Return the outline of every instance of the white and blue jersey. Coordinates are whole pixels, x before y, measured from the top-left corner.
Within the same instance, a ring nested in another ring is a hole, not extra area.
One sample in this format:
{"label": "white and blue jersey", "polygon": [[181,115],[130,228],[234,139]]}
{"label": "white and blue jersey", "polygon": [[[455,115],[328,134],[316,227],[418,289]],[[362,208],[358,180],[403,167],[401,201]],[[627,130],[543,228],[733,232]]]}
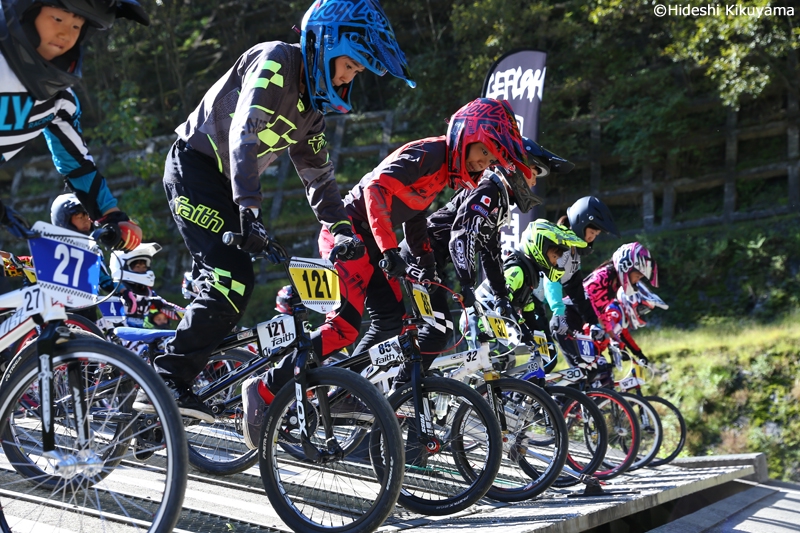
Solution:
{"label": "white and blue jersey", "polygon": [[83,137],[79,120],[81,112],[79,100],[72,89],[62,90],[49,100],[39,101],[33,98],[12,70],[4,57],[0,54],[0,165],[12,158],[31,140],[43,133],[57,171],[64,176],[80,201],[88,211],[91,218],[96,219],[117,205],[117,201],[111,193],[104,178],[99,174]]}

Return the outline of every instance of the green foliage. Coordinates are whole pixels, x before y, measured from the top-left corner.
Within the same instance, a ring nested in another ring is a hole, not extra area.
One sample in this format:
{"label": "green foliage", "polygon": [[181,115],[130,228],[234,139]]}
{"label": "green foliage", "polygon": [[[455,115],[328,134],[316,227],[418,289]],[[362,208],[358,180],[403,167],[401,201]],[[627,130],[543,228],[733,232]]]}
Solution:
{"label": "green foliage", "polygon": [[692,332],[670,329],[643,331],[640,336],[641,347],[660,372],[646,387],[646,391],[668,398],[679,407],[687,423],[688,436],[683,455],[691,456],[715,454],[766,452],[771,477],[787,481],[800,480],[800,361],[800,327],[796,326],[797,316],[793,315],[769,327],[738,320],[699,328]]}

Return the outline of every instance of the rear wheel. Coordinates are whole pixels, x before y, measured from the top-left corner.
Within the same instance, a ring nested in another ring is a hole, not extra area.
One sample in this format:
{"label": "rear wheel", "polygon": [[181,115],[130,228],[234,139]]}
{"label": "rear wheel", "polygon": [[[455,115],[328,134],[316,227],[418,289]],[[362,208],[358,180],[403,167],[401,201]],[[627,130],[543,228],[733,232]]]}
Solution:
{"label": "rear wheel", "polygon": [[503,444],[498,423],[487,402],[476,390],[461,382],[442,378],[423,378],[420,392],[432,418],[434,442],[419,442],[412,387],[409,383],[389,397],[389,401],[397,416],[405,445],[406,466],[402,492],[398,501],[403,507],[416,513],[440,516],[461,511],[478,501],[491,487],[501,465]]}
{"label": "rear wheel", "polygon": [[[215,422],[211,424],[197,420],[185,428],[189,447],[189,461],[192,466],[203,472],[218,475],[229,475],[241,472],[255,465],[258,460],[257,450],[252,450],[247,447],[243,436],[244,424],[241,396],[241,381],[205,401],[215,412]],[[195,380],[194,387],[195,392],[209,384],[219,380],[257,356],[248,350],[241,348],[234,348],[223,353],[213,355],[204,369]]]}
{"label": "rear wheel", "polygon": [[649,466],[658,466],[669,463],[679,455],[685,444],[687,431],[685,422],[678,408],[667,400],[658,396],[647,396],[645,398],[657,412],[661,422],[663,433],[663,437],[661,445],[655,459],[650,462]]}
{"label": "rear wheel", "polygon": [[553,386],[546,386],[545,391],[552,396],[561,409],[566,425],[569,443],[568,447],[569,451],[565,466],[573,471],[575,475],[563,472],[553,484],[557,487],[565,487],[574,485],[580,482],[577,475],[581,474],[592,475],[601,465],[607,450],[608,438],[606,423],[601,411],[591,399],[580,391],[569,387]]}
{"label": "rear wheel", "polygon": [[656,456],[660,448],[663,436],[661,422],[657,413],[649,402],[644,397],[629,393],[620,393],[631,405],[637,414],[640,428],[640,443],[636,459],[627,470],[632,471],[647,466]]}

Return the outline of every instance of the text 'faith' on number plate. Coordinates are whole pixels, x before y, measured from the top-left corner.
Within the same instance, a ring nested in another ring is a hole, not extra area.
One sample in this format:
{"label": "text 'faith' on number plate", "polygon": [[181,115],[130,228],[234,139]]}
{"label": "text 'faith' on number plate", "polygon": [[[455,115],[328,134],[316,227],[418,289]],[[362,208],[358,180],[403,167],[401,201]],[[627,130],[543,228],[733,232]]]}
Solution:
{"label": "text 'faith' on number plate", "polygon": [[430,325],[435,326],[436,322],[433,312],[429,293],[423,285],[415,283],[412,284],[414,300],[422,318]]}
{"label": "text 'faith' on number plate", "polygon": [[339,307],[340,303],[340,291],[339,278],[330,261],[323,259],[292,258],[289,268],[290,275],[303,303],[309,309],[321,313],[327,313]]}
{"label": "text 'faith' on number plate", "polygon": [[372,361],[375,366],[384,366],[396,361],[404,361],[404,356],[397,336],[391,339],[383,342],[369,349],[369,354]]}

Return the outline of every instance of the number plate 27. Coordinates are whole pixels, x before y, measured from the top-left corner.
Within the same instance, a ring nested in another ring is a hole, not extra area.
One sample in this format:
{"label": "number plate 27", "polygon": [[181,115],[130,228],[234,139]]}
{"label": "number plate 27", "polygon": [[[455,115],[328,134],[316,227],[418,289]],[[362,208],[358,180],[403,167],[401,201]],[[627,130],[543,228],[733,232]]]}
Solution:
{"label": "number plate 27", "polygon": [[309,309],[324,314],[336,309],[340,304],[340,291],[339,278],[330,261],[323,259],[292,258],[289,269],[289,273],[303,303]]}
{"label": "number plate 27", "polygon": [[44,223],[37,222],[33,229],[49,236],[29,240],[29,244],[36,272],[37,281],[54,303],[59,303],[71,307],[96,304],[102,255],[90,249],[85,236]]}

